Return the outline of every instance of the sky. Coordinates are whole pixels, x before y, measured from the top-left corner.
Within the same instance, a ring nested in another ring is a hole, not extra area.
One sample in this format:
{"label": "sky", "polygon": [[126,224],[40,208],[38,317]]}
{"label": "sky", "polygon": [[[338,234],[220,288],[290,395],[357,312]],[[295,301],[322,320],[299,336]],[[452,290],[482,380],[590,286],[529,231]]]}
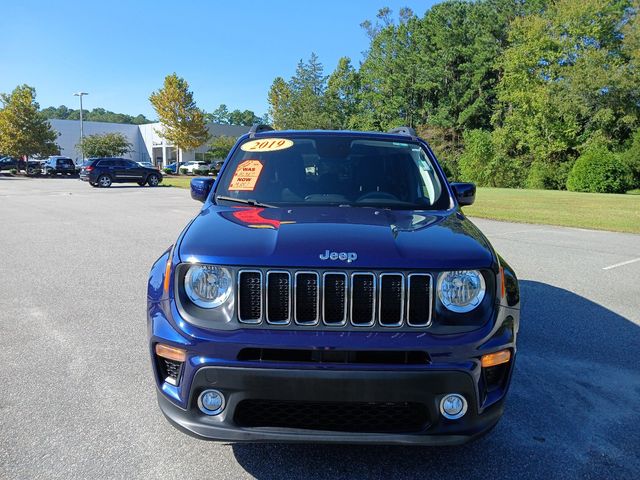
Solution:
{"label": "sky", "polygon": [[231,109],[251,109],[260,116],[268,111],[267,93],[275,76],[291,77],[299,60],[308,58],[312,51],[318,54],[327,74],[332,72],[341,56],[349,56],[357,66],[369,41],[360,23],[367,19],[374,20],[378,9],[388,5],[396,15],[401,7],[408,6],[421,17],[435,0],[369,0],[261,1],[253,0],[167,1],[163,0],[49,1],[4,1],[0,18],[0,92],[7,93],[23,83],[35,87],[41,108],[63,105],[78,109],[78,99],[72,92],[83,91],[90,93],[83,100],[84,109],[100,107],[117,112],[156,118],[148,99],[150,93],[160,87],[166,75],[175,72],[188,81],[200,108],[210,112],[223,102]]}

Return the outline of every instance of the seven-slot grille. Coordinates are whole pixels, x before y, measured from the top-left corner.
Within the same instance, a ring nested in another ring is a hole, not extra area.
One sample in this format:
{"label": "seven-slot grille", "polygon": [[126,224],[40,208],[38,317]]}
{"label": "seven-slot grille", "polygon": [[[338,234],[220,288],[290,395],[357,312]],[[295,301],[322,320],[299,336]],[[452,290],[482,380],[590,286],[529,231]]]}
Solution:
{"label": "seven-slot grille", "polygon": [[273,270],[264,272],[257,270],[239,270],[238,275],[238,317],[240,322],[257,324],[263,322],[274,325],[290,325],[313,326],[322,324],[331,327],[340,327],[349,324],[358,327],[400,327],[406,325],[413,327],[426,327],[431,324],[433,289],[432,275],[425,273],[413,273],[406,275],[402,273],[343,272],[331,271],[326,272]]}

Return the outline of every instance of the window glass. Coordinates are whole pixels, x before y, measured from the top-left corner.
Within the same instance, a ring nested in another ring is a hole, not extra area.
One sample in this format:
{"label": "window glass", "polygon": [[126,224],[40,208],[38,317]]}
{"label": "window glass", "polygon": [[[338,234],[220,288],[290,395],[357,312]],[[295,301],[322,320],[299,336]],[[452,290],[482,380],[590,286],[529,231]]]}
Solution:
{"label": "window glass", "polygon": [[332,205],[363,206],[408,209],[447,209],[450,205],[450,199],[443,187],[444,181],[438,174],[425,150],[418,143],[373,139],[360,136],[313,134],[303,137],[293,136],[285,142],[274,133],[274,138],[255,148],[255,140],[247,140],[245,149],[237,149],[223,174],[215,194],[234,198],[249,199],[272,205]]}

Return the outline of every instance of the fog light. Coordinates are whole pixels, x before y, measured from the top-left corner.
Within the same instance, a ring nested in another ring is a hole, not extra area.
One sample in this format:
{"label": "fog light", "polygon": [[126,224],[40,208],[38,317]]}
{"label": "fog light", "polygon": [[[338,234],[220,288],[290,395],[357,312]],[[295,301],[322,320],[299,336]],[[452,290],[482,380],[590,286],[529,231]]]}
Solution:
{"label": "fog light", "polygon": [[453,420],[458,419],[465,415],[467,408],[467,402],[463,396],[459,394],[446,394],[442,399],[440,403],[440,409],[441,413],[445,418]]}
{"label": "fog light", "polygon": [[210,389],[202,392],[198,398],[198,406],[201,411],[207,415],[217,415],[223,411],[225,407],[225,400],[223,394],[216,390]]}

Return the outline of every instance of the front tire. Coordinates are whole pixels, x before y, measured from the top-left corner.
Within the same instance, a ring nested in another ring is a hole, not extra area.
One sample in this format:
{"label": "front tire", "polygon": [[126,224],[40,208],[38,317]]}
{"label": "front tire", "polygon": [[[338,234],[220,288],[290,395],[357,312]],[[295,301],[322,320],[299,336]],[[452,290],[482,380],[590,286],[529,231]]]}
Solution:
{"label": "front tire", "polygon": [[102,175],[97,179],[97,183],[99,187],[104,188],[108,188],[110,187],[112,183],[112,179],[107,175]]}
{"label": "front tire", "polygon": [[160,178],[159,176],[155,174],[152,174],[148,176],[147,182],[150,187],[156,187],[158,186],[160,182]]}

